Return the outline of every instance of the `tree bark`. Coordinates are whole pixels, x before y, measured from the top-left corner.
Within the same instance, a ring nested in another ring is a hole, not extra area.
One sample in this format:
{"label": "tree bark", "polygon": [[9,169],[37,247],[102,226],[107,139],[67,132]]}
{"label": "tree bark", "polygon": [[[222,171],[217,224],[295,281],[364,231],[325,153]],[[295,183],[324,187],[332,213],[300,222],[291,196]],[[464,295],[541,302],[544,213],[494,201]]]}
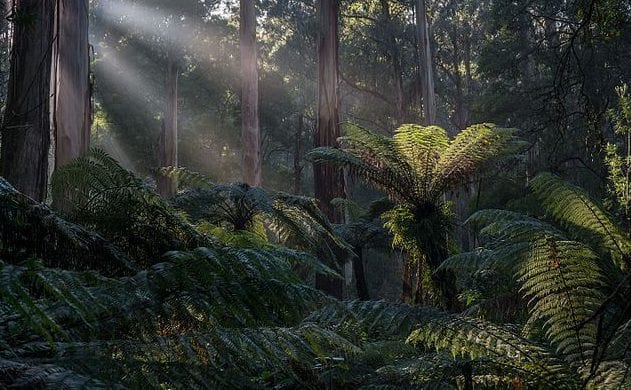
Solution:
{"label": "tree bark", "polygon": [[363,256],[363,247],[355,247],[354,251],[358,257],[353,258],[352,262],[353,266],[353,271],[355,275],[355,279],[357,292],[359,300],[366,301],[370,299],[366,277],[364,261]]}
{"label": "tree bark", "polygon": [[394,86],[395,91],[396,125],[402,125],[406,118],[405,105],[405,97],[403,87],[403,78],[400,52],[396,40],[394,32],[394,26],[392,22],[392,18],[390,13],[389,0],[380,0],[382,11],[388,31],[388,41],[390,48],[389,48],[392,66]]}
{"label": "tree bark", "polygon": [[304,115],[301,113],[298,118],[298,124],[296,132],[295,147],[293,158],[294,187],[294,194],[302,194],[302,171],[303,167],[302,165],[303,143],[304,119]]}
{"label": "tree bark", "polygon": [[[337,140],[340,136],[339,115],[338,70],[338,10],[339,6],[337,0],[318,0],[318,6],[317,10],[319,23],[318,38],[318,112],[314,143],[315,147],[338,147]],[[342,170],[329,163],[316,162],[314,166],[314,178],[315,196],[324,214],[334,223],[343,223],[343,212],[330,203],[335,198],[344,197],[344,179]],[[342,298],[343,294],[343,281],[324,277],[320,275],[316,279],[316,287],[335,297]]]}
{"label": "tree bark", "polygon": [[[174,55],[171,51],[168,55],[166,93],[166,102],[165,113],[160,142],[160,167],[178,167],[178,161],[177,143],[178,135],[178,66]],[[177,182],[175,178],[159,174],[157,181],[158,193],[165,198],[173,197],[177,191]]]}
{"label": "tree bark", "polygon": [[91,95],[89,75],[89,49],[88,34],[89,4],[88,0],[58,0],[57,5],[56,29],[57,33],[56,78],[56,89],[54,118],[55,136],[56,145],[55,150],[55,166],[59,167],[84,154],[88,150],[90,141],[91,111]]}
{"label": "tree bark", "polygon": [[465,104],[465,95],[462,74],[460,70],[460,53],[461,51],[457,27],[453,26],[451,33],[451,37],[453,48],[452,58],[453,78],[455,86],[455,92],[454,105],[455,117],[454,121],[457,129],[461,130],[466,127],[468,120],[467,110]]}
{"label": "tree bark", "polygon": [[419,57],[421,61],[420,67],[422,71],[423,97],[423,104],[424,124],[429,125],[436,124],[437,114],[435,95],[435,87],[433,71],[432,54],[430,42],[429,24],[427,16],[425,0],[417,0],[416,4],[417,8],[416,12],[417,22],[417,39],[419,43]]}
{"label": "tree bark", "polygon": [[242,92],[241,99],[243,166],[243,181],[252,186],[260,186],[262,181],[261,153],[260,148],[259,104],[256,31],[255,2],[250,0],[240,0],[240,43]]}
{"label": "tree bark", "polygon": [[15,4],[13,46],[8,92],[4,122],[2,128],[2,149],[0,155],[1,174],[17,189],[37,201],[44,201],[46,197],[48,172],[48,155],[50,143],[50,91],[55,2],[51,0],[17,0]]}

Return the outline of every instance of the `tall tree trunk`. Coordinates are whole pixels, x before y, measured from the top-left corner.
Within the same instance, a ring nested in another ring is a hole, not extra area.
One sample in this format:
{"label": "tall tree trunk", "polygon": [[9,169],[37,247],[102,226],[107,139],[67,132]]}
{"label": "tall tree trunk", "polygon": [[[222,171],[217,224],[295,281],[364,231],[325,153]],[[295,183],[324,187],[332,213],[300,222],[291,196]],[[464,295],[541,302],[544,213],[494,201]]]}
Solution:
{"label": "tall tree trunk", "polygon": [[385,24],[388,31],[388,39],[390,55],[392,66],[394,86],[395,91],[396,125],[400,125],[404,122],[406,117],[405,106],[405,99],[403,87],[403,78],[400,52],[397,44],[388,0],[380,0],[383,16],[385,20]]}
{"label": "tall tree trunk", "polygon": [[[161,167],[177,167],[178,163],[177,153],[178,125],[178,66],[173,52],[169,52],[167,62],[166,104],[160,144],[160,160],[159,162]],[[159,195],[168,198],[174,196],[177,190],[177,182],[175,178],[162,175],[158,175],[157,183]]]}
{"label": "tall tree trunk", "polygon": [[88,12],[89,6],[89,0],[58,0],[57,5],[56,29],[57,33],[56,58],[56,75],[54,123],[56,139],[55,156],[55,166],[59,167],[84,154],[89,149],[91,117],[91,96],[89,74]]}
{"label": "tall tree trunk", "polygon": [[298,124],[296,132],[295,147],[293,158],[294,187],[294,193],[298,194],[302,193],[302,171],[303,167],[302,164],[303,144],[304,118],[304,114],[301,113],[298,118]]}
{"label": "tall tree trunk", "polygon": [[435,95],[435,88],[433,70],[432,54],[430,42],[429,25],[426,9],[426,4],[425,0],[417,0],[416,4],[417,8],[416,12],[417,22],[417,37],[419,44],[419,49],[420,53],[419,57],[421,61],[420,68],[422,69],[423,93],[423,105],[424,123],[427,125],[436,124],[437,114]]}
{"label": "tall tree trunk", "polygon": [[50,102],[51,70],[55,4],[54,0],[16,0],[15,19],[9,85],[4,122],[2,128],[2,150],[0,154],[1,174],[17,189],[37,201],[44,201],[46,197],[48,172],[48,155],[50,143]]}
{"label": "tall tree trunk", "polygon": [[240,0],[240,44],[241,66],[241,81],[242,87],[241,104],[242,126],[243,170],[243,181],[252,186],[260,186],[262,181],[259,116],[259,103],[256,34],[255,2],[251,0]]}
{"label": "tall tree trunk", "polygon": [[[338,0],[318,0],[319,35],[318,40],[318,109],[314,145],[318,147],[325,146],[338,147],[337,139],[340,135],[339,117],[338,74]],[[334,207],[330,202],[335,198],[344,197],[344,179],[342,170],[329,163],[314,163],[314,178],[315,196],[321,208],[332,223],[343,223],[343,216],[342,211]],[[316,287],[338,298],[343,297],[343,281],[324,277],[320,275],[316,278]]]}
{"label": "tall tree trunk", "polygon": [[463,79],[460,67],[460,45],[457,28],[454,26],[451,32],[451,37],[453,48],[452,64],[453,72],[453,78],[455,86],[455,97],[454,101],[455,105],[454,109],[455,113],[455,124],[458,131],[464,129],[467,124],[467,110],[465,105],[465,101]]}

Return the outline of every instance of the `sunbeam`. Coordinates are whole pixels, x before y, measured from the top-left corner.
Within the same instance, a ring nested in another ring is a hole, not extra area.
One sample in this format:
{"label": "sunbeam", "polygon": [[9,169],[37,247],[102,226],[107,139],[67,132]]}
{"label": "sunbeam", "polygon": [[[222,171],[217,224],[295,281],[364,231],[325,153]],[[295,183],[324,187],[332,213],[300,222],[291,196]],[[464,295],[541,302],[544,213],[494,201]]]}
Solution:
{"label": "sunbeam", "polygon": [[156,43],[164,46],[164,50],[174,49],[189,55],[193,55],[201,61],[211,59],[221,50],[220,40],[221,36],[210,24],[202,22],[206,19],[201,16],[195,16],[200,20],[195,20],[190,16],[179,14],[170,10],[147,6],[122,0],[105,2],[101,7],[98,14],[111,23],[117,23],[124,27],[128,33],[148,36],[154,39]]}

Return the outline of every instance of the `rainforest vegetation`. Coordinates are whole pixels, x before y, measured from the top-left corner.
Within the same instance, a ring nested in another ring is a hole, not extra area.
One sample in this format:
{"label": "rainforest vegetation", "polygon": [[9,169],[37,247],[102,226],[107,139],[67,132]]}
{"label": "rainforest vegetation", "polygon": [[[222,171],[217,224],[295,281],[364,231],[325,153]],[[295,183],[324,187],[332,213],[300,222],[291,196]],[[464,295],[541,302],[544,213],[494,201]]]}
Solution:
{"label": "rainforest vegetation", "polygon": [[631,2],[621,0],[0,0],[0,325],[0,389],[473,389],[631,389],[631,88]]}

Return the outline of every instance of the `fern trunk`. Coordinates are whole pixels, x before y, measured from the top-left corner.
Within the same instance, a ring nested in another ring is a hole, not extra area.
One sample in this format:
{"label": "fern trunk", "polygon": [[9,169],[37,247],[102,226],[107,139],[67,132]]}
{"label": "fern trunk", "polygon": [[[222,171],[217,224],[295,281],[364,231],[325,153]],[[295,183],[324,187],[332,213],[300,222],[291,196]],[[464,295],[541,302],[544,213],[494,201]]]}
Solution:
{"label": "fern trunk", "polygon": [[17,0],[15,4],[15,16],[10,75],[4,122],[2,129],[1,174],[17,189],[37,201],[44,201],[47,193],[48,163],[48,155],[50,143],[50,88],[55,2],[51,0]]}

